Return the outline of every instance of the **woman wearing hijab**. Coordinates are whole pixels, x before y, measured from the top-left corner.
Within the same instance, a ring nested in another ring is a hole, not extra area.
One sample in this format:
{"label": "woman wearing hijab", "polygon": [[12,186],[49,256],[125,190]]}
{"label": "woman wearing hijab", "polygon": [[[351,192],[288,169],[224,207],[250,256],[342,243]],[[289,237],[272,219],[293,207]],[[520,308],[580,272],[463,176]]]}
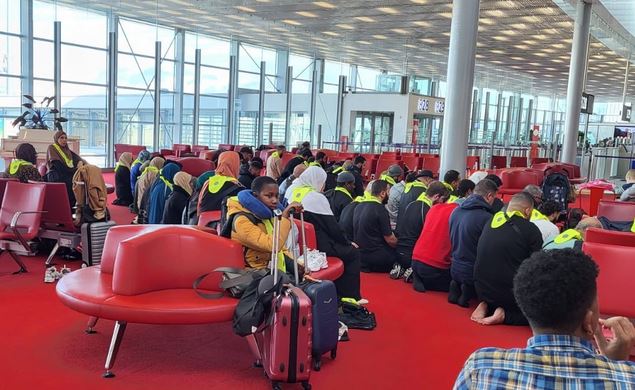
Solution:
{"label": "woman wearing hijab", "polygon": [[214,176],[210,177],[204,185],[200,193],[198,207],[198,214],[207,211],[221,210],[222,203],[225,198],[235,196],[244,188],[238,181],[238,177],[240,166],[240,158],[238,153],[231,151],[227,151],[220,155]]}
{"label": "woman wearing hijab", "polygon": [[285,196],[288,203],[301,203],[304,210],[305,221],[313,224],[316,232],[317,246],[318,251],[324,252],[329,256],[338,257],[344,262],[344,274],[335,281],[339,298],[352,298],[357,301],[362,299],[360,289],[360,262],[359,253],[355,245],[346,238],[333,213],[327,198],[321,193],[327,177],[326,173],[321,167],[311,166],[304,171],[292,184],[287,190]]}
{"label": "woman wearing hijab", "polygon": [[[277,209],[281,210],[279,202],[278,185],[273,178],[266,176],[260,176],[253,181],[251,190],[241,190],[237,196],[227,200],[227,228],[231,229],[229,235],[231,239],[238,242],[245,247],[245,264],[247,268],[256,269],[268,268],[271,259],[273,248],[273,210]],[[280,228],[278,262],[278,267],[284,271],[286,267],[285,257],[293,259],[292,253],[285,244],[292,228],[289,218],[291,208],[301,209],[300,205],[296,203],[284,209],[280,223]]]}
{"label": "woman wearing hijab", "polygon": [[112,203],[113,205],[126,206],[126,207],[133,203],[133,198],[130,179],[130,168],[132,163],[133,157],[130,152],[123,152],[120,156],[119,160],[115,167],[115,191],[117,198]]}
{"label": "woman wearing hijab", "polygon": [[135,189],[135,197],[134,206],[136,206],[136,211],[138,215],[137,223],[146,223],[147,219],[147,200],[149,196],[149,190],[156,180],[161,169],[163,168],[165,161],[162,157],[155,157],[148,163],[143,164],[147,166],[141,170],[142,174],[138,180]]}
{"label": "woman wearing hijab", "polygon": [[175,174],[180,171],[180,166],[169,161],[161,170],[159,175],[149,191],[148,204],[147,211],[148,209],[148,224],[160,224],[162,220],[166,201],[173,190]]}
{"label": "woman wearing hijab", "polygon": [[34,147],[28,143],[21,143],[16,148],[14,152],[15,153],[15,157],[5,171],[4,177],[9,178],[16,178],[21,182],[26,183],[29,181],[41,181],[42,179],[36,167],[37,157],[37,153]]}
{"label": "woman wearing hijab", "polygon": [[174,181],[173,190],[166,201],[161,224],[181,224],[182,222],[184,211],[188,204],[188,200],[192,193],[192,176],[186,172],[180,171],[174,175]]}
{"label": "woman wearing hijab", "polygon": [[142,150],[139,154],[137,158],[133,162],[130,169],[130,184],[133,195],[135,190],[137,181],[142,172],[141,168],[144,163],[150,159],[150,153],[146,150]]}
{"label": "woman wearing hijab", "polygon": [[190,197],[188,201],[187,207],[187,211],[184,216],[183,224],[193,225],[197,225],[199,216],[198,215],[198,206],[199,196],[202,188],[206,183],[208,179],[214,175],[214,171],[206,171],[197,178],[194,188]]}
{"label": "woman wearing hijab", "polygon": [[75,197],[72,188],[73,177],[79,162],[81,161],[85,162],[80,156],[70,150],[67,140],[67,135],[62,129],[55,132],[53,137],[54,143],[49,146],[47,152],[47,164],[48,172],[46,176],[48,182],[61,182],[66,184],[71,206],[75,204]]}

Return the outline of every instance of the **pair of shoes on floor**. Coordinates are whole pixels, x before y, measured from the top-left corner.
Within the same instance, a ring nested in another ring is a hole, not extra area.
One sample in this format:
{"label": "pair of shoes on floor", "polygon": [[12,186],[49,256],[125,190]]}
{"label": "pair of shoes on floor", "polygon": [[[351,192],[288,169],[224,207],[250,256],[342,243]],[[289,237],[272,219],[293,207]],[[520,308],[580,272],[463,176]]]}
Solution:
{"label": "pair of shoes on floor", "polygon": [[467,308],[471,299],[475,296],[474,287],[464,283],[459,283],[453,280],[452,280],[449,287],[448,302],[454,304]]}
{"label": "pair of shoes on floor", "polygon": [[345,298],[341,298],[341,302],[344,302],[349,303],[355,305],[365,305],[369,304],[369,301],[368,300],[364,298],[359,298],[361,299],[357,300],[355,298],[351,298],[343,297]]}
{"label": "pair of shoes on floor", "polygon": [[377,325],[376,319],[374,313],[370,312],[363,306],[357,304],[353,304],[343,301],[339,315],[339,320],[348,326],[348,328],[353,329],[370,330],[374,329]]}
{"label": "pair of shoes on floor", "polygon": [[338,342],[349,341],[351,341],[350,340],[348,332],[348,326],[342,322],[338,320],[339,325],[338,336]]}
{"label": "pair of shoes on floor", "polygon": [[44,282],[47,283],[52,283],[60,279],[67,274],[71,272],[71,270],[64,265],[58,272],[57,268],[54,266],[50,267],[46,269],[44,278]]}
{"label": "pair of shoes on floor", "polygon": [[398,263],[395,263],[389,273],[389,277],[394,280],[395,280],[399,279],[403,277],[405,272],[407,270]]}
{"label": "pair of shoes on floor", "polygon": [[404,283],[412,284],[413,282],[413,271],[412,267],[410,267],[406,269],[403,275],[403,279]]}

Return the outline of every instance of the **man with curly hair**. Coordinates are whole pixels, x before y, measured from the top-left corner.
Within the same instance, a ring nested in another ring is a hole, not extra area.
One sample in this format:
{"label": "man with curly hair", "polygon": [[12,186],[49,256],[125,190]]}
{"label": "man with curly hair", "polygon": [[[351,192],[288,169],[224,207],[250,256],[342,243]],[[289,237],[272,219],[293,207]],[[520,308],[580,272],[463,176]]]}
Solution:
{"label": "man with curly hair", "polygon": [[[627,361],[635,342],[635,327],[626,317],[614,317],[603,320],[599,317],[596,279],[598,274],[598,267],[588,255],[572,249],[537,252],[521,264],[514,279],[514,296],[532,328],[533,337],[529,339],[527,347],[514,349],[484,348],[477,351],[469,357],[456,381],[454,389],[522,389],[531,388],[554,389],[632,389],[635,384],[635,363]],[[603,327],[613,334],[612,340],[607,340],[603,332]],[[601,354],[596,353],[593,344],[594,339]]]}

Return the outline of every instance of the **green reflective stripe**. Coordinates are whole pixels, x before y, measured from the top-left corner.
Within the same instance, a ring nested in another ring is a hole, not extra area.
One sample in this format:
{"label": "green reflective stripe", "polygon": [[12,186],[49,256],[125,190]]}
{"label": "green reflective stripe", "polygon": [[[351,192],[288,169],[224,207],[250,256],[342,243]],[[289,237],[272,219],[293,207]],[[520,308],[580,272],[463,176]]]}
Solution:
{"label": "green reflective stripe", "polygon": [[433,203],[431,199],[427,197],[428,196],[424,193],[422,193],[416,200],[416,201],[420,201],[425,203],[426,204],[430,207],[432,207]]}
{"label": "green reflective stripe", "polygon": [[173,190],[173,184],[168,181],[167,179],[162,176],[159,176],[159,180],[160,178],[170,190]]}
{"label": "green reflective stripe", "polygon": [[533,208],[532,213],[530,221],[545,220],[549,220],[546,216],[539,211]]}
{"label": "green reflective stripe", "polygon": [[459,197],[455,195],[450,195],[447,201],[445,202],[448,203],[454,203],[457,199],[458,201]]}
{"label": "green reflective stripe", "polygon": [[305,196],[309,193],[314,191],[314,189],[310,186],[302,186],[295,188],[292,192],[292,202],[296,202],[301,203]]}
{"label": "green reflective stripe", "polygon": [[208,191],[213,194],[219,192],[226,182],[236,182],[236,179],[229,177],[221,175],[217,175],[210,177],[208,180]]}
{"label": "green reflective stripe", "polygon": [[445,187],[451,192],[455,190],[454,189],[453,186],[443,181],[444,182],[441,182],[444,186]]}
{"label": "green reflective stripe", "polygon": [[275,158],[280,158],[280,154],[276,151],[277,152],[274,152],[270,155]]}
{"label": "green reflective stripe", "polygon": [[142,163],[141,162],[138,157],[137,159],[136,159],[132,162],[131,166],[133,166],[138,163]]}
{"label": "green reflective stripe", "polygon": [[118,162],[117,162],[114,168],[114,172],[118,172],[117,171],[121,164]]}
{"label": "green reflective stripe", "polygon": [[353,198],[349,191],[342,187],[335,187],[335,191],[337,191],[341,192],[345,194],[351,199],[353,199]]}
{"label": "green reflective stripe", "polygon": [[408,193],[413,188],[420,188],[427,189],[424,183],[421,182],[417,180],[414,181],[409,183],[406,183],[405,186],[404,193]]}
{"label": "green reflective stripe", "polygon": [[320,163],[318,162],[312,162],[308,164],[309,167],[314,166],[320,167],[320,168],[322,167]]}
{"label": "green reflective stripe", "polygon": [[[286,266],[283,251],[279,251],[277,256],[278,260],[278,264],[277,265],[278,269],[282,271],[282,272],[286,272]],[[271,220],[272,219],[264,219],[263,222],[265,226],[267,234],[269,235],[273,235],[273,224]]]}
{"label": "green reflective stripe", "polygon": [[631,227],[631,232],[635,233],[635,218]]}
{"label": "green reflective stripe", "polygon": [[387,182],[392,186],[393,186],[396,184],[395,180],[391,177],[385,174],[383,174],[380,176],[380,180],[383,180]]}
{"label": "green reflective stripe", "polygon": [[365,195],[363,199],[359,202],[372,202],[381,204],[381,201],[379,200],[375,197],[369,194],[367,195]]}
{"label": "green reflective stripe", "polygon": [[577,240],[581,240],[583,239],[581,233],[574,229],[568,229],[557,236],[555,237],[553,242],[557,244],[562,244],[574,239]]}
{"label": "green reflective stripe", "polygon": [[13,159],[10,164],[9,171],[10,175],[15,175],[20,167],[23,166],[33,166],[33,164],[27,161],[19,159]]}
{"label": "green reflective stripe", "polygon": [[337,174],[343,171],[344,170],[343,167],[339,166],[341,167],[337,167],[332,170],[333,175],[334,174]]}
{"label": "green reflective stripe", "polygon": [[499,211],[499,212],[495,214],[491,222],[491,227],[494,228],[498,228],[502,226],[506,223],[508,219],[515,215],[524,218],[523,214],[521,212],[517,211],[511,212],[507,212]]}
{"label": "green reflective stripe", "polygon": [[65,163],[69,168],[73,168],[74,166],[72,158],[68,158],[61,148],[57,143],[53,143],[53,147],[57,150],[58,154],[61,156]]}

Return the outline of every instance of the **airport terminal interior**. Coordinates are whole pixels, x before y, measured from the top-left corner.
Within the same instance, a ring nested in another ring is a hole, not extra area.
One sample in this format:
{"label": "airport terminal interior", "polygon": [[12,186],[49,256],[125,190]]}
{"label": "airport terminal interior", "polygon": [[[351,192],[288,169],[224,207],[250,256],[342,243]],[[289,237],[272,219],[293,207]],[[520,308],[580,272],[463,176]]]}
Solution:
{"label": "airport terminal interior", "polygon": [[[635,255],[635,64],[635,0],[0,0],[0,333],[0,389],[265,389],[272,388],[363,389],[635,388],[635,305],[631,287]],[[479,360],[479,348],[525,348],[540,337],[562,335],[535,318],[541,310],[571,318],[594,314],[593,330],[578,344],[612,362],[601,374],[582,372],[580,378],[602,378],[603,384],[550,375],[544,370]],[[543,291],[561,270],[544,264],[579,264],[553,283],[553,294],[521,293],[531,283],[522,277],[545,273],[535,289]],[[582,270],[592,258],[599,270],[590,288],[580,287]],[[239,327],[262,307],[265,312],[241,334]],[[605,343],[621,343],[624,353],[618,360]],[[569,290],[597,292],[597,300],[578,297]],[[327,334],[335,341],[320,351]],[[241,280],[240,289],[227,287],[230,281]]]}

